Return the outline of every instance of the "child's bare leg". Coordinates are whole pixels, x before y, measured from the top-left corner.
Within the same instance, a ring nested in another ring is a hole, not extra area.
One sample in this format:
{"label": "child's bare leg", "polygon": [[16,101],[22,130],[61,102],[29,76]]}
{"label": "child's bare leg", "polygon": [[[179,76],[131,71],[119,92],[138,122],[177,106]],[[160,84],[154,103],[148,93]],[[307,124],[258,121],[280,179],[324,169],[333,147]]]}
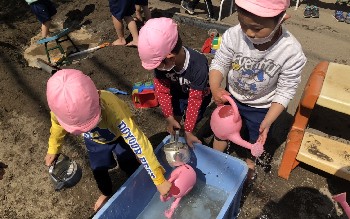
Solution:
{"label": "child's bare leg", "polygon": [[247,160],[245,160],[248,167],[247,180],[250,181],[254,180],[255,176],[255,161],[251,160],[253,159],[247,158],[245,159]]}
{"label": "child's bare leg", "polygon": [[248,168],[254,170],[255,168],[255,163],[252,159],[248,158],[246,158],[246,161]]}
{"label": "child's bare leg", "polygon": [[136,19],[142,22],[143,20],[141,10],[141,6],[139,5],[135,5],[136,12],[135,10]]}
{"label": "child's bare leg", "polygon": [[150,19],[151,19],[151,12],[147,5],[143,6],[142,7],[142,8],[146,22],[147,21]]}
{"label": "child's bare leg", "polygon": [[110,197],[108,196],[106,196],[102,194],[101,196],[100,194],[100,196],[96,202],[94,206],[94,211],[97,212],[102,206],[103,208],[103,205],[107,202]]}
{"label": "child's bare leg", "polygon": [[227,145],[227,141],[223,141],[219,140],[214,137],[213,148],[213,149],[217,150],[221,152],[225,152],[224,151],[227,147],[228,143]]}
{"label": "child's bare leg", "polygon": [[124,19],[128,26],[128,28],[132,36],[133,40],[126,45],[129,46],[137,46],[138,44],[138,32],[136,23],[131,16],[128,16],[124,17]]}
{"label": "child's bare leg", "polygon": [[112,15],[113,24],[115,28],[117,35],[118,38],[111,44],[114,45],[125,45],[126,43],[126,41],[124,37],[124,28],[123,21],[121,20],[119,20]]}
{"label": "child's bare leg", "polygon": [[51,24],[51,21],[47,21],[43,23],[42,23],[41,27],[42,37],[44,38],[48,36],[49,32],[49,28]]}
{"label": "child's bare leg", "polygon": [[97,211],[105,204],[112,194],[112,184],[111,179],[108,172],[108,169],[102,168],[94,170],[93,169],[93,174],[98,187],[101,193],[101,194],[95,203],[94,208],[95,213]]}

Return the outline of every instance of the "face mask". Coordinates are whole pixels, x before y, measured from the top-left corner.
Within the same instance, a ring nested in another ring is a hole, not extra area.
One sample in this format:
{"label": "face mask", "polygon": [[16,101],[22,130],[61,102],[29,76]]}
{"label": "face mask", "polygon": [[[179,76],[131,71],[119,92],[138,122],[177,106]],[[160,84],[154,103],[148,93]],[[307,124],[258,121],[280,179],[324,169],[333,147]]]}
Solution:
{"label": "face mask", "polygon": [[286,14],[284,14],[274,29],[269,35],[269,36],[262,38],[252,38],[246,35],[249,41],[250,41],[254,44],[259,45],[267,43],[271,41],[274,36],[276,32],[279,28],[282,22],[285,15]]}
{"label": "face mask", "polygon": [[168,68],[164,68],[166,67],[165,60],[164,61],[163,60],[161,64],[163,64],[163,67],[161,68],[158,67],[157,69],[161,71],[168,71],[168,72],[172,70],[175,66],[175,61],[174,59],[173,65]]}
{"label": "face mask", "polygon": [[175,64],[174,64],[168,68],[165,68],[166,65],[164,63],[162,68],[157,68],[158,70],[163,71],[171,71],[175,66]]}

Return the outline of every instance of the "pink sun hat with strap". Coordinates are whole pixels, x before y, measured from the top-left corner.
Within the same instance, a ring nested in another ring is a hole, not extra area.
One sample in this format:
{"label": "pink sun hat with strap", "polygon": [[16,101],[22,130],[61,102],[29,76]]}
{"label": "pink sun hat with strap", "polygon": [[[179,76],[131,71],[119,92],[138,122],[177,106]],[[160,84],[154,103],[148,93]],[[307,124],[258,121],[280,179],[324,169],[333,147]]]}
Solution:
{"label": "pink sun hat with strap", "polygon": [[47,82],[47,99],[50,110],[55,114],[60,125],[68,132],[77,135],[91,130],[98,124],[101,114],[101,108],[99,102],[99,95],[98,91],[90,77],[89,77],[79,70],[71,69],[64,69],[56,72]]}
{"label": "pink sun hat with strap", "polygon": [[235,2],[237,6],[238,6],[258,16],[263,17],[274,17],[278,15],[289,7],[290,3],[290,0],[236,0]]}
{"label": "pink sun hat with strap", "polygon": [[148,20],[144,26],[141,29],[139,33],[138,50],[142,65],[145,69],[150,70],[157,68],[160,64],[171,52],[174,48],[177,42],[178,38],[178,32],[177,25],[172,19],[163,17],[161,18],[156,18]]}

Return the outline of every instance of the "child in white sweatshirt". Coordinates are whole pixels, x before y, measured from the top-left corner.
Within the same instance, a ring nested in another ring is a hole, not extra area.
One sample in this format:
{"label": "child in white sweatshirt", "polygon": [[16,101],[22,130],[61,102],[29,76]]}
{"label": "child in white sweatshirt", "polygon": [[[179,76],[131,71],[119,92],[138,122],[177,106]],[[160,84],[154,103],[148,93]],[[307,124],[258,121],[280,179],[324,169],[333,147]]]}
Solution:
{"label": "child in white sweatshirt", "polygon": [[[306,58],[299,43],[292,35],[289,31],[282,27],[282,23],[287,19],[286,10],[289,6],[289,0],[236,0],[239,24],[229,29],[223,34],[220,48],[216,53],[210,67],[209,79],[210,87],[215,103],[219,105],[223,104],[228,101],[222,96],[225,94],[231,96],[237,104],[242,119],[246,126],[247,132],[249,136],[246,140],[252,143],[258,141],[264,144],[271,126],[276,119],[287,106],[289,102],[294,96],[301,78],[300,74],[306,62]],[[254,176],[254,172],[255,164],[254,159],[249,153],[246,159],[246,161],[250,170],[248,179]],[[220,151],[225,151],[228,142],[215,138],[213,148]],[[220,87],[223,78],[227,78],[226,90]]]}

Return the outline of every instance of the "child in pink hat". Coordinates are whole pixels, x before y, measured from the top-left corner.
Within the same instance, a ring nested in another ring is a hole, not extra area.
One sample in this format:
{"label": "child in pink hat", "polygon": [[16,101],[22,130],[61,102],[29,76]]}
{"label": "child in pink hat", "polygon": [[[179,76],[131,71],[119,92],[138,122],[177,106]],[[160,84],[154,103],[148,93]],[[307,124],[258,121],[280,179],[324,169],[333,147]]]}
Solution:
{"label": "child in pink hat", "polygon": [[112,183],[108,173],[108,169],[115,167],[117,163],[113,156],[117,156],[118,166],[129,176],[142,164],[155,184],[158,190],[162,195],[166,195],[169,191],[171,183],[164,179],[164,171],[153,152],[153,148],[147,138],[134,122],[133,117],[126,103],[110,92],[102,90],[97,90],[92,80],[80,71],[73,69],[65,69],[57,72],[50,78],[47,84],[47,98],[49,107],[51,111],[51,119],[52,125],[50,131],[49,146],[45,161],[46,165],[50,166],[60,152],[62,142],[67,132],[77,135],[83,136],[87,149],[91,168],[98,187],[101,193],[94,207],[95,212],[101,208],[112,194]]}
{"label": "child in pink hat", "polygon": [[182,42],[178,32],[177,24],[171,18],[156,18],[148,20],[145,25],[141,28],[138,48],[139,54],[143,67],[148,70],[154,70],[154,76],[155,92],[163,113],[166,119],[168,132],[173,134],[175,129],[181,129],[180,122],[183,117],[185,118],[184,124],[185,138],[189,146],[193,146],[194,142],[202,143],[193,133],[196,123],[202,118],[203,114],[211,99],[208,82],[208,62],[205,56],[194,50],[187,47],[182,46]]}
{"label": "child in pink hat", "polygon": [[[214,101],[219,105],[227,102],[223,95],[230,95],[235,101],[237,105],[248,134],[246,139],[251,143],[259,141],[264,145],[271,126],[284,109],[285,110],[289,102],[294,96],[301,79],[301,72],[306,62],[306,58],[298,41],[282,24],[287,18],[286,11],[290,4],[289,0],[236,0],[239,24],[229,29],[223,34],[220,48],[216,53],[210,67],[209,79]],[[251,154],[247,151],[246,161],[250,170],[248,179],[254,176],[255,161]],[[220,151],[224,151],[227,147],[227,142],[219,139],[215,138],[213,148]],[[226,86],[226,90],[220,86],[224,78],[227,78]]]}

